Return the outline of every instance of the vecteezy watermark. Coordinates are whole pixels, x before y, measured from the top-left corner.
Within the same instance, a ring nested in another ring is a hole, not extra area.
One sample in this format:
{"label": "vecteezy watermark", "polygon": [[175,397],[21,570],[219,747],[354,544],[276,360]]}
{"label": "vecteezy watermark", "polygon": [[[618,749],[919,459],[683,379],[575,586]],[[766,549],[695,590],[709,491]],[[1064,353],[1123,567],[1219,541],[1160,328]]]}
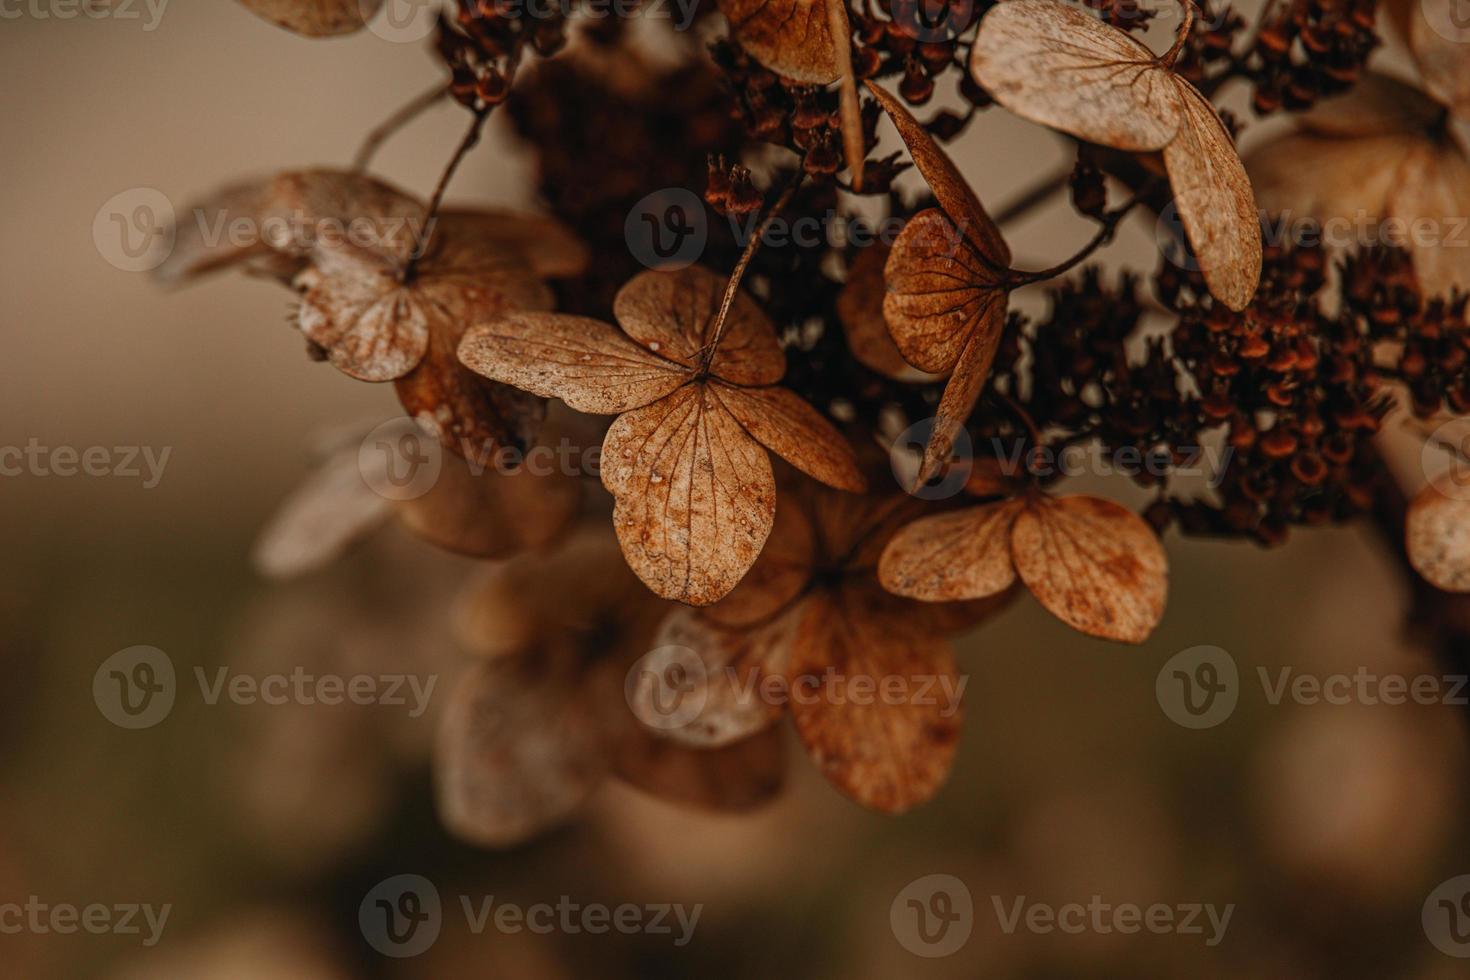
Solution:
{"label": "vecteezy watermark", "polygon": [[[1299,215],[1287,210],[1273,214],[1261,209],[1258,213],[1264,245],[1280,247],[1322,247],[1337,251],[1368,248],[1381,245],[1402,248],[1470,248],[1470,216],[1424,216],[1411,219],[1376,214],[1360,209],[1347,214],[1321,218],[1310,215]],[[1155,243],[1169,263],[1187,271],[1207,271],[1199,256],[1186,245],[1187,236],[1176,198],[1161,210],[1155,222]],[[1208,209],[1210,202],[1202,202],[1200,210]]]}
{"label": "vecteezy watermark", "polygon": [[[1434,33],[1445,39],[1458,44],[1470,43],[1470,5],[1463,0],[1420,0],[1419,8],[1425,23]],[[1409,31],[1411,38],[1417,31],[1417,24],[1410,24]]]}
{"label": "vecteezy watermark", "polygon": [[[426,712],[438,681],[438,676],[388,673],[343,675],[311,672],[298,665],[287,672],[248,674],[223,666],[209,670],[195,666],[193,673],[203,704],[213,707],[225,702],[237,706],[319,705],[329,707],[344,705],[408,708],[409,717],[417,719]],[[93,699],[103,716],[121,728],[138,729],[153,727],[169,716],[177,700],[178,686],[173,662],[161,649],[139,645],[115,653],[100,665],[93,678]]]}
{"label": "vecteezy watermark", "polygon": [[69,21],[81,18],[93,20],[142,21],[142,31],[150,33],[157,29],[170,0],[0,0],[0,20],[16,20],[21,19]]}
{"label": "vecteezy watermark", "polygon": [[172,447],[130,446],[44,446],[37,437],[31,437],[24,446],[0,446],[0,477],[70,478],[79,476],[127,479],[141,479],[144,490],[158,486],[172,453]]}
{"label": "vecteezy watermark", "polygon": [[176,239],[175,214],[171,201],[161,192],[152,188],[131,188],[114,195],[101,205],[95,215],[92,230],[94,244],[100,254],[108,263],[125,272],[144,272],[159,268],[172,252]]}
{"label": "vecteezy watermark", "polygon": [[918,706],[937,707],[939,717],[952,718],[960,709],[968,677],[945,674],[848,674],[829,666],[821,674],[803,674],[790,679],[784,674],[741,670],[728,664],[712,672],[694,649],[678,645],[664,645],[650,651],[633,664],[625,678],[625,695],[635,715],[648,727],[659,730],[687,727],[699,719],[706,708],[711,686],[717,685],[730,694],[725,708],[743,712],[759,708],[782,708],[791,705]]}
{"label": "vecteezy watermark", "polygon": [[909,883],[895,897],[890,906],[889,915],[890,927],[895,937],[904,948],[915,955],[927,958],[946,957],[956,952],[968,942],[973,926],[973,900],[967,885],[955,876],[940,873],[924,876]]}
{"label": "vecteezy watermark", "polygon": [[1093,894],[1086,903],[1074,902],[1057,905],[1030,901],[1025,895],[1006,897],[992,895],[991,902],[1002,931],[1010,936],[1020,929],[1037,934],[1136,934],[1143,932],[1160,935],[1202,936],[1207,947],[1215,947],[1223,940],[1235,909],[1233,902],[1219,907],[1211,903],[1155,903],[1144,905],[1128,902],[1115,904]]}
{"label": "vecteezy watermark", "polygon": [[631,255],[646,267],[673,271],[693,265],[702,255],[708,240],[708,228],[705,204],[699,196],[684,188],[664,188],[646,195],[633,206],[625,220],[625,239]]}
{"label": "vecteezy watermark", "polygon": [[[525,905],[497,900],[494,895],[459,894],[455,903],[471,933],[481,935],[488,930],[504,934],[527,932],[540,935],[556,933],[601,935],[611,932],[672,937],[673,946],[683,947],[691,941],[704,905],[686,906],[680,903],[607,905],[600,903],[581,903],[564,894],[552,902],[538,902]],[[420,955],[434,945],[443,927],[445,908],[438,889],[428,878],[414,874],[400,874],[383,880],[367,892],[359,906],[359,925],[366,942],[385,957],[405,958]]]}
{"label": "vecteezy watermark", "polygon": [[1470,873],[1453,877],[1441,883],[1427,896],[1421,911],[1421,923],[1427,938],[1441,952],[1454,958],[1470,958]]}
{"label": "vecteezy watermark", "polygon": [[[1434,478],[1435,485],[1445,496],[1462,501],[1470,500],[1470,424],[1460,419],[1447,422],[1435,428],[1425,439],[1421,452],[1421,468],[1426,478]],[[1447,470],[1443,466],[1448,457],[1449,466]]]}
{"label": "vecteezy watermark", "polygon": [[444,6],[443,0],[382,0],[382,12],[377,12],[378,0],[359,0],[360,13],[370,32],[384,40],[395,43],[419,43],[433,34]]}
{"label": "vecteezy watermark", "polygon": [[79,906],[71,903],[49,903],[32,894],[25,903],[13,902],[0,903],[0,935],[15,935],[25,933],[36,935],[70,935],[83,932],[93,935],[142,936],[141,944],[146,947],[154,947],[161,938],[172,909],[171,902],[156,907],[151,904],[127,903],[108,904],[95,902]]}
{"label": "vecteezy watermark", "polygon": [[[1300,705],[1363,706],[1441,705],[1458,706],[1470,705],[1470,677],[1459,675],[1377,673],[1362,665],[1351,673],[1318,674],[1301,672],[1289,665],[1277,668],[1257,667],[1256,674],[1265,702],[1272,707],[1287,702]],[[1156,698],[1167,716],[1181,726],[1196,729],[1213,728],[1228,719],[1236,708],[1243,688],[1234,658],[1220,647],[1200,646],[1181,651],[1168,660],[1156,676]]]}

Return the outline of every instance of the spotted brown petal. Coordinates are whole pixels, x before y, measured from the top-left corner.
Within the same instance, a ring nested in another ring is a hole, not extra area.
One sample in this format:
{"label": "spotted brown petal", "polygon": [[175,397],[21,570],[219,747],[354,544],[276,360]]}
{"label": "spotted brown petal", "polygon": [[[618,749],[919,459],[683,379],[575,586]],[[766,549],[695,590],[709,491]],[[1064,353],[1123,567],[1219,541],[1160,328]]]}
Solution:
{"label": "spotted brown petal", "polygon": [[[746,739],[772,725],[784,711],[784,702],[769,696],[768,677],[784,683],[792,638],[800,619],[800,604],[762,624],[744,628],[723,627],[710,621],[701,609],[677,608],[666,617],[653,640],[651,651],[637,663],[638,677],[629,695],[637,717],[660,722],[655,729],[660,736],[689,747],[716,748]],[[680,700],[673,711],[659,711],[659,703],[674,690],[676,672]],[[680,705],[695,709],[681,713]]]}
{"label": "spotted brown petal", "polygon": [[[778,504],[772,530],[758,560],[734,590],[719,602],[701,610],[701,617],[710,623],[729,628],[753,628],[772,621],[789,608],[809,587],[815,572],[817,544],[815,532],[802,495],[783,483],[778,493]],[[832,492],[830,496],[845,500],[853,495]],[[816,486],[810,481],[801,481],[806,486]]]}
{"label": "spotted brown petal", "polygon": [[926,517],[908,524],[893,537],[883,553],[878,570],[880,582],[888,592],[930,602],[976,599],[1002,593],[1013,585],[1016,576],[1010,548],[1011,525],[1022,504],[1014,499]]}
{"label": "spotted brown petal", "polygon": [[1236,311],[1246,308],[1256,291],[1261,271],[1262,241],[1260,220],[1251,184],[1228,131],[1209,101],[1185,81],[1176,80],[1181,121],[1176,138],[1164,149],[1164,160],[1179,216],[1211,294]]}
{"label": "spotted brown petal", "polygon": [[1018,513],[1011,528],[1011,556],[1021,580],[1045,608],[1070,626],[1089,635],[1130,643],[1143,643],[1162,617],[1167,594],[1167,559],[1153,529],[1134,513],[1111,501],[1085,496],[1070,496],[1057,499],[1039,498]]}
{"label": "spotted brown petal", "polygon": [[685,366],[668,360],[633,343],[611,324],[570,314],[512,313],[469,328],[457,352],[463,365],[483,376],[546,397],[560,398],[577,411],[612,415],[645,406],[673,392],[690,378]]}
{"label": "spotted brown petal", "polygon": [[731,35],[759,62],[772,71],[798,82],[824,85],[836,80],[841,72],[826,4],[843,0],[718,0],[719,11],[730,21]]}
{"label": "spotted brown petal", "polygon": [[891,250],[889,245],[878,243],[860,250],[849,268],[847,278],[836,304],[837,312],[845,333],[848,347],[855,359],[868,368],[893,380],[918,383],[936,380],[938,376],[916,369],[905,360],[888,330],[883,310],[887,289],[884,276],[884,268]]}
{"label": "spotted brown petal", "polygon": [[520,843],[565,820],[584,802],[605,775],[607,763],[595,717],[584,702],[573,670],[528,663],[494,661],[476,666],[462,680],[449,703],[436,746],[435,771],[439,812],[447,828],[457,837],[482,846],[505,847]]}
{"label": "spotted brown petal", "polygon": [[1149,49],[1124,31],[1102,24],[1096,16],[1055,0],[1008,0],[993,7],[982,21],[971,52],[970,71],[999,104],[1024,118],[1066,132],[1086,141],[1132,152],[1161,150],[1173,139],[1182,119],[1170,71],[1162,67]]}
{"label": "spotted brown petal", "polygon": [[[900,623],[871,616],[862,603],[845,601],[841,594],[819,593],[804,603],[805,611],[794,642],[790,672],[793,684],[806,683],[815,696],[792,697],[791,712],[799,737],[822,774],[842,792],[866,807],[886,813],[900,813],[930,799],[944,783],[952,766],[962,719],[959,676],[949,645],[942,639]],[[902,700],[874,695],[885,684],[901,683]]]}
{"label": "spotted brown petal", "polygon": [[623,414],[610,427],[602,449],[602,480],[615,497],[614,526],[629,565],[656,595],[694,605],[710,605],[730,592],[754,563],[772,527],[775,507],[775,482],[767,452],[747,433],[704,384],[688,384],[659,401]]}
{"label": "spotted brown petal", "polygon": [[710,392],[756,440],[806,474],[832,487],[853,492],[862,492],[867,485],[851,446],[837,429],[813,407],[789,389],[776,386],[747,388],[711,381]]}
{"label": "spotted brown petal", "polygon": [[323,37],[347,34],[361,30],[382,5],[383,0],[240,0],[243,6],[265,19],[294,32],[310,37]]}
{"label": "spotted brown petal", "polygon": [[969,332],[969,338],[956,363],[936,408],[933,425],[917,475],[917,484],[922,485],[940,474],[952,461],[954,440],[969,417],[983,389],[998,348],[1005,321],[1005,304],[997,297],[979,312],[977,323]]}
{"label": "spotted brown petal", "polygon": [[[698,366],[703,351],[713,341],[717,316],[728,279],[698,265],[675,271],[647,270],[621,287],[614,301],[614,316],[626,334],[654,353],[692,368]],[[785,373],[785,359],[771,322],[756,302],[743,291],[737,291],[719,346],[709,366],[713,374],[737,384],[764,385],[778,382]]]}
{"label": "spotted brown petal", "polygon": [[980,203],[979,199],[952,161],[931,135],[897,98],[870,80],[867,87],[892,120],[905,144],[916,167],[929,185],[941,207],[969,243],[981,264],[988,265],[993,279],[1010,265],[1011,253],[998,228]]}
{"label": "spotted brown petal", "polygon": [[393,513],[390,501],[374,491],[364,479],[359,467],[357,445],[333,453],[302,484],[285,498],[258,536],[252,550],[252,563],[261,574],[274,579],[287,579],[323,567],[344,553],[352,544],[382,526]]}
{"label": "spotted brown petal", "polygon": [[1443,478],[1420,491],[1408,509],[1406,521],[1406,550],[1410,563],[1429,583],[1441,590],[1459,593],[1470,592],[1470,499],[1466,499],[1465,486]]}

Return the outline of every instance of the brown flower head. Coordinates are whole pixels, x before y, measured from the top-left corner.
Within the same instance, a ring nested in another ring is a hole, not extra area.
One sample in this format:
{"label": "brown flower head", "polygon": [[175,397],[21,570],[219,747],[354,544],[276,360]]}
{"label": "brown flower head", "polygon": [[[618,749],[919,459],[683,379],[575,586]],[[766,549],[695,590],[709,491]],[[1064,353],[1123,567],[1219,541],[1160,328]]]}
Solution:
{"label": "brown flower head", "polygon": [[767,732],[718,750],[682,748],[657,739],[637,723],[624,694],[624,677],[670,605],[649,595],[619,558],[617,544],[606,530],[587,529],[554,553],[523,556],[489,570],[462,595],[456,618],[461,641],[487,658],[468,672],[448,706],[438,741],[435,770],[441,816],[454,834],[484,846],[512,846],[570,818],[609,774],[677,802],[713,809],[743,810],[769,800],[781,787],[784,765],[780,741]]}
{"label": "brown flower head", "polygon": [[1228,131],[1208,99],[1172,69],[1191,26],[1193,6],[1186,1],[1187,15],[1174,49],[1161,58],[1129,34],[1101,23],[1097,18],[1057,0],[1009,0],[993,7],[983,20],[972,50],[970,68],[975,78],[1002,105],[1018,115],[1090,142],[1129,152],[1162,152],[1178,214],[1211,293],[1233,310],[1243,310],[1257,290],[1262,260],[1261,227],[1250,183]]}
{"label": "brown flower head", "polygon": [[[860,496],[837,494],[807,480],[785,490],[773,538],[748,578],[722,602],[705,609],[677,609],[665,619],[632,696],[640,718],[659,718],[655,703],[671,668],[689,668],[683,661],[693,651],[700,669],[682,671],[682,696],[701,706],[696,716],[659,728],[660,734],[684,745],[721,747],[770,728],[789,704],[796,730],[812,758],[836,787],[863,805],[883,812],[900,812],[931,798],[948,776],[958,741],[962,684],[945,634],[977,623],[1000,607],[1003,598],[979,603],[925,604],[885,593],[875,574],[879,557],[891,534],[922,507],[910,495]],[[775,681],[791,692],[788,698],[766,697]],[[880,698],[862,696],[863,689],[902,692]]]}
{"label": "brown flower head", "polygon": [[769,535],[776,508],[775,482],[766,448],[831,486],[858,492],[866,486],[849,446],[831,423],[779,382],[785,371],[785,357],[769,320],[751,298],[736,290],[722,306],[726,280],[705,268],[695,266],[676,272],[645,271],[622,288],[613,305],[620,328],[590,318],[544,313],[517,313],[471,327],[459,349],[460,361],[483,376],[547,397],[560,398],[577,411],[618,415],[603,441],[602,481],[615,497],[614,523],[628,563],[658,596],[706,606],[728,594],[752,565]]}

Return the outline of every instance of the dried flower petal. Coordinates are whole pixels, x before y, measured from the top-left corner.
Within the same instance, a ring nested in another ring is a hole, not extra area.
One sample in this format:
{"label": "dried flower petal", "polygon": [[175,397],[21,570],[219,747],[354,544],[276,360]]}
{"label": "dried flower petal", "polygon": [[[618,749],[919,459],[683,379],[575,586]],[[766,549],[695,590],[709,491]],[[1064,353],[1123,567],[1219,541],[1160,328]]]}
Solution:
{"label": "dried flower petal", "polygon": [[713,810],[737,812],[763,805],[778,795],[783,785],[786,768],[784,742],[777,730],[770,729],[718,749],[692,749],[679,746],[631,725],[613,747],[613,765],[617,774],[627,782],[664,799]]}
{"label": "dried flower petal", "polygon": [[322,37],[348,34],[361,30],[382,5],[383,0],[239,0],[245,7],[261,17],[287,29],[309,37]]}
{"label": "dried flower petal", "polygon": [[939,376],[916,369],[905,360],[890,334],[884,317],[883,306],[886,293],[884,267],[891,250],[887,244],[878,243],[861,249],[850,265],[846,282],[837,300],[837,312],[844,329],[849,349],[856,360],[868,368],[893,380],[918,383],[936,380]]}
{"label": "dried flower petal", "polygon": [[252,564],[264,576],[277,579],[291,578],[321,568],[338,558],[349,546],[383,525],[392,514],[392,503],[369,487],[360,472],[356,445],[335,452],[282,502],[258,536],[252,550]]}
{"label": "dried flower petal", "polygon": [[824,85],[836,80],[841,74],[827,5],[842,0],[719,0],[718,7],[730,23],[732,36],[760,63],[774,72],[798,82]]}
{"label": "dried flower petal", "polygon": [[809,404],[789,389],[780,387],[741,387],[712,381],[709,390],[751,436],[801,471],[829,486],[857,493],[866,489],[866,482],[848,445],[838,430]]}
{"label": "dried flower petal", "polygon": [[894,536],[879,561],[879,577],[884,588],[892,593],[931,602],[974,599],[1000,594],[1012,586],[1016,576],[1010,545],[1012,523],[1023,505],[1015,499],[927,517],[910,523]]}
{"label": "dried flower petal", "polygon": [[1131,643],[1143,643],[1162,617],[1167,593],[1167,559],[1153,529],[1134,513],[1111,501],[1085,496],[1074,496],[1057,499],[1037,498],[1016,516],[1011,533],[1012,558],[1020,578],[1042,605],[1069,625],[1089,635]]}
{"label": "dried flower petal", "polygon": [[1470,592],[1470,500],[1464,499],[1463,486],[1455,486],[1455,492],[1447,492],[1440,483],[1432,483],[1419,492],[1409,507],[1406,520],[1406,551],[1411,564],[1432,586],[1450,592]]}

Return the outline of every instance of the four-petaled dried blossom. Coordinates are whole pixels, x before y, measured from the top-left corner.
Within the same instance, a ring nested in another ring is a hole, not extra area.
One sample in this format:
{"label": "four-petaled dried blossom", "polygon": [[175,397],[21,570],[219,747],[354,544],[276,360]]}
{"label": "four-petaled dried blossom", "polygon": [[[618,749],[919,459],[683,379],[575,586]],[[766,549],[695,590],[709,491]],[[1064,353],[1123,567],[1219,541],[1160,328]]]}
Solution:
{"label": "four-petaled dried blossom", "polygon": [[628,571],[610,534],[589,529],[578,533],[555,553],[524,556],[488,569],[458,600],[456,620],[460,641],[485,658],[464,676],[446,710],[434,755],[440,815],[453,834],[483,846],[502,847],[519,843],[569,818],[610,774],[668,799],[712,809],[743,810],[767,801],[780,789],[784,770],[782,745],[771,733],[760,733],[718,750],[684,748],[656,738],[638,723],[623,692],[626,673],[646,648],[655,627],[672,605],[653,598]]}
{"label": "four-petaled dried blossom", "polygon": [[971,72],[1001,105],[1021,116],[1091,142],[1129,152],[1161,152],[1173,191],[1175,208],[1211,294],[1235,311],[1245,308],[1257,289],[1262,259],[1261,229],[1251,186],[1228,130],[1209,100],[1173,70],[1171,56],[1158,57],[1138,40],[1059,0],[1009,0],[994,7],[983,20],[971,53]]}
{"label": "four-petaled dried blossom", "polygon": [[936,603],[991,597],[1012,588],[1017,576],[1048,611],[1082,633],[1122,642],[1143,643],[1162,617],[1167,593],[1167,558],[1153,529],[1137,515],[1114,502],[1090,496],[1055,497],[1034,489],[1014,497],[920,519],[899,530],[884,552],[877,572],[885,588],[896,594]]}
{"label": "four-petaled dried blossom", "polygon": [[[1370,71],[1347,94],[1322,102],[1299,117],[1300,130],[1283,135],[1248,154],[1247,163],[1262,207],[1287,215],[1341,223],[1363,235],[1373,233],[1367,222],[1397,222],[1401,228],[1384,227],[1385,239],[1409,249],[1420,286],[1428,296],[1446,295],[1453,289],[1470,290],[1470,245],[1464,226],[1470,217],[1470,156],[1450,127],[1455,118],[1470,118],[1470,94],[1453,98],[1445,63],[1436,72],[1423,63],[1423,49],[1417,46],[1427,84],[1434,83],[1428,92]],[[1462,73],[1464,86],[1470,87],[1470,59],[1462,53],[1453,64]]]}
{"label": "four-petaled dried blossom", "polygon": [[287,29],[309,37],[327,37],[352,33],[362,29],[381,7],[385,0],[239,0],[245,7],[261,17]]}
{"label": "four-petaled dried blossom", "polygon": [[[659,734],[687,746],[726,746],[768,729],[789,707],[798,735],[815,763],[837,788],[864,806],[887,813],[899,813],[931,798],[947,779],[958,744],[963,686],[946,634],[969,628],[1002,608],[1004,598],[977,603],[921,603],[886,593],[874,575],[879,556],[894,530],[923,510],[920,503],[908,494],[844,496],[802,479],[797,487],[783,484],[782,506],[770,544],[746,580],[719,604],[702,609],[677,609],[664,621],[632,694],[639,718],[660,717]],[[702,707],[689,718],[678,710],[655,714],[671,675],[676,672],[683,700]],[[888,693],[864,697],[863,689]]]}
{"label": "four-petaled dried blossom", "polygon": [[778,386],[787,365],[772,324],[754,301],[738,290],[728,310],[721,308],[726,280],[700,266],[674,272],[646,271],[626,284],[613,302],[619,327],[587,317],[540,313],[511,314],[470,328],[458,352],[462,363],[484,376],[547,397],[559,398],[578,411],[619,416],[607,432],[602,451],[602,480],[615,497],[614,523],[629,564],[657,595],[696,605],[712,604],[733,589],[755,561],[770,532],[776,508],[775,483],[767,448],[828,485],[857,492],[866,486],[851,449],[831,423],[789,389]]}
{"label": "four-petaled dried blossom", "polygon": [[942,208],[924,210],[907,223],[894,244],[884,269],[888,289],[882,305],[887,327],[904,359],[924,372],[949,375],[919,471],[919,483],[928,481],[949,462],[953,441],[977,401],[992,366],[1005,327],[1011,254],[1000,232],[952,161],[899,101],[869,81],[868,86],[892,120]]}

